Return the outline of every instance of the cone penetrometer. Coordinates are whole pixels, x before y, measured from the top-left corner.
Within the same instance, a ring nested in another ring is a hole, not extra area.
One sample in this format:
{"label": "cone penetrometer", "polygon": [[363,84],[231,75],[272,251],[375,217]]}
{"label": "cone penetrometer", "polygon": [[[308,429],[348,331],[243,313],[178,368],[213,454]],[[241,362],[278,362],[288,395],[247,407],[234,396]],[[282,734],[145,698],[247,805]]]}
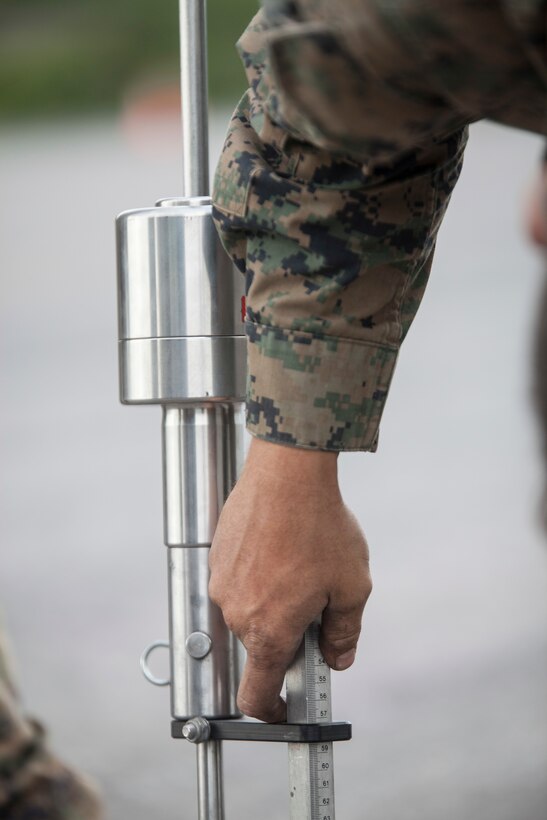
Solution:
{"label": "cone penetrometer", "polygon": [[223,251],[213,225],[208,176],[208,151],[205,0],[180,0],[183,167],[182,197],[160,200],[155,207],[124,212],[117,219],[120,391],[124,404],[162,404],[163,414],[164,535],[168,558],[170,680],[156,681],[143,660],[146,675],[156,683],[171,685],[172,734],[197,744],[199,820],[220,820],[224,817],[221,750],[221,740],[265,740],[289,742],[291,813],[292,820],[334,820],[332,756],[332,742],[350,737],[350,724],[331,724],[329,672],[317,648],[317,625],[312,625],[287,678],[288,724],[274,726],[239,720],[236,698],[242,664],[242,649],[223,621],[221,611],[208,599],[208,552],[223,503],[237,479],[243,459],[243,406],[246,376],[246,354],[243,327],[243,279]]}

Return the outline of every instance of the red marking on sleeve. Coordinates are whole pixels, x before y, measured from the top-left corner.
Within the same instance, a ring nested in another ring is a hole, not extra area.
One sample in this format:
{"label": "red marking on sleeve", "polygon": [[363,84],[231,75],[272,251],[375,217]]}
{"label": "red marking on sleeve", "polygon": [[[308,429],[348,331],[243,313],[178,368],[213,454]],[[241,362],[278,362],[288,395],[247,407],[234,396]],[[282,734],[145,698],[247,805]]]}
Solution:
{"label": "red marking on sleeve", "polygon": [[242,322],[245,322],[246,316],[246,297],[242,295],[241,300],[241,318]]}

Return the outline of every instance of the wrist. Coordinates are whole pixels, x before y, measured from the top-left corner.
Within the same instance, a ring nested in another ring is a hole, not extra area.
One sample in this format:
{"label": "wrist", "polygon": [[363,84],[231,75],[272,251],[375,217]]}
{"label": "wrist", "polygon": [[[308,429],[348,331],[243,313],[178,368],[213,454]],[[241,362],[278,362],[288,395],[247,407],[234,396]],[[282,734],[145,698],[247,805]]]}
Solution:
{"label": "wrist", "polygon": [[337,471],[338,453],[334,452],[308,449],[282,445],[253,437],[250,446],[246,463],[246,470],[250,469],[256,474],[266,474],[280,481],[307,485],[311,484],[334,485],[338,486],[338,475]]}

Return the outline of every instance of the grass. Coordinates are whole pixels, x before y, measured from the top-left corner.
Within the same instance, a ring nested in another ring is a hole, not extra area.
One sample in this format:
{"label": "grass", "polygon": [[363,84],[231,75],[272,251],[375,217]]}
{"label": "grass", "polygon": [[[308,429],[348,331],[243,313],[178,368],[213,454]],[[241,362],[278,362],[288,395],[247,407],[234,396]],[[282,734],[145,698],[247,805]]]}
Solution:
{"label": "grass", "polygon": [[[0,118],[6,119],[118,109],[128,88],[139,82],[158,75],[176,79],[178,71],[178,0],[42,0],[0,0]],[[208,0],[209,38],[209,83],[212,100],[234,102],[245,87],[244,73],[234,48],[235,42],[257,9],[257,0]]]}

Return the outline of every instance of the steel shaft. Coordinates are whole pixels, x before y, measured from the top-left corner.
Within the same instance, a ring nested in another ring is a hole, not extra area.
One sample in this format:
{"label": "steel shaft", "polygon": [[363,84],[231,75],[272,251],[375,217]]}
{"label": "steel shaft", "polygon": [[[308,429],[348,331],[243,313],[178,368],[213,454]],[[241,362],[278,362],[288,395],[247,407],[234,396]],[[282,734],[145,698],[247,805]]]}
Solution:
{"label": "steel shaft", "polygon": [[[206,0],[180,0],[181,111],[182,123],[183,195],[187,197],[207,196],[209,191],[208,108],[206,12]],[[224,820],[222,754],[221,742],[209,741],[198,747],[197,752],[199,820]],[[211,502],[204,514],[195,516],[196,538],[204,537],[199,533],[200,525],[209,530],[215,526],[228,486],[225,482],[218,486],[217,475],[209,475],[207,498]],[[181,648],[173,638],[176,622],[177,605],[173,600],[173,574],[170,568],[172,671],[176,670]],[[237,691],[237,673],[229,674],[224,684],[219,680],[216,689],[235,711],[235,695]],[[227,631],[220,615],[208,600],[202,607],[214,620],[219,629]],[[221,481],[226,478],[215,449],[205,453],[204,468],[208,461],[212,467],[221,467]],[[172,689],[172,707],[174,716],[181,687],[176,685]],[[165,473],[167,477],[169,459],[165,448]],[[234,464],[228,459],[228,471],[234,476]],[[165,477],[166,497],[169,480]],[[206,467],[199,476],[205,479]],[[225,424],[225,431],[229,433],[229,426]],[[168,528],[168,521],[166,516],[166,535]],[[205,543],[212,541],[212,534]]]}
{"label": "steel shaft", "polygon": [[[241,663],[239,644],[227,628],[221,613],[208,597],[209,568],[208,563],[209,548],[223,504],[239,473],[243,448],[243,416],[241,403],[227,405],[210,403],[202,406],[165,406],[163,414],[164,508],[165,542],[168,546],[172,716],[176,719],[189,719],[197,716],[217,718],[239,716],[236,699]],[[202,644],[205,650],[195,651]]]}
{"label": "steel shaft", "polygon": [[218,820],[224,817],[224,806],[222,760],[222,746],[221,741],[205,741],[197,746],[198,803],[199,820]]}
{"label": "steel shaft", "polygon": [[206,0],[180,0],[181,103],[183,162],[183,194],[188,197],[203,196],[209,194],[208,110],[207,61],[206,14]]}

